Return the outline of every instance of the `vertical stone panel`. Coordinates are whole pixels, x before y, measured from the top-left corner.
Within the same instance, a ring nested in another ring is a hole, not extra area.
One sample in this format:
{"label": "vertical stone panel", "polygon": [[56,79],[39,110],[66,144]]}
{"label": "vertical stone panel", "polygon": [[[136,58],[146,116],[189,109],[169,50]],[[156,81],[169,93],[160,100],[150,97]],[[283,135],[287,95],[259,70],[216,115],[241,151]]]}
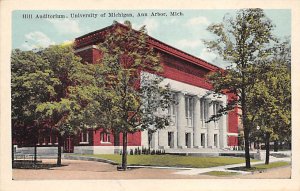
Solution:
{"label": "vertical stone panel", "polygon": [[193,133],[194,131],[193,138],[193,144],[195,148],[199,148],[201,145],[201,141],[200,124],[200,100],[198,96],[194,96],[194,106],[193,125]]}
{"label": "vertical stone panel", "polygon": [[178,134],[177,138],[177,142],[178,148],[185,148],[185,128],[186,124],[185,111],[185,98],[183,93],[181,92],[179,93],[178,94],[178,113],[177,130]]}
{"label": "vertical stone panel", "polygon": [[[209,121],[211,122],[207,123],[207,134],[208,138],[207,136],[208,143],[207,143],[209,148],[213,148],[214,146],[214,123],[213,121]],[[213,112],[213,104],[212,104],[210,99],[205,100],[208,102],[208,119],[212,116]]]}

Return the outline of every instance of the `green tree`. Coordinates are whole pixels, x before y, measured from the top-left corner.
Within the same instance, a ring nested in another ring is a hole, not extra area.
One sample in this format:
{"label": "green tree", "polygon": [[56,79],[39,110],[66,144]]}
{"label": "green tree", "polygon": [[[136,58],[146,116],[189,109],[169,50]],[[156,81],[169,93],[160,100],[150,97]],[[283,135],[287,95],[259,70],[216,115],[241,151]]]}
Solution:
{"label": "green tree", "polygon": [[215,51],[226,61],[227,61],[232,65],[225,71],[219,71],[209,76],[209,80],[212,82],[215,92],[220,93],[226,93],[233,94],[235,98],[230,101],[227,106],[219,111],[219,115],[225,114],[234,107],[239,107],[242,113],[241,116],[243,127],[245,143],[245,159],[247,168],[251,167],[250,161],[249,144],[250,137],[249,136],[253,127],[254,117],[253,113],[249,111],[248,105],[251,98],[251,92],[253,92],[253,87],[255,83],[255,68],[258,61],[265,58],[269,55],[271,50],[270,48],[271,42],[275,39],[272,34],[273,25],[261,9],[244,9],[238,11],[235,18],[228,18],[224,17],[223,23],[210,25],[208,28],[209,31],[216,35],[216,40],[204,42],[210,50]]}
{"label": "green tree", "polygon": [[106,130],[110,130],[117,134],[121,133],[123,138],[122,169],[127,170],[127,134],[148,129],[157,129],[164,128],[168,123],[169,118],[166,111],[170,104],[171,100],[171,94],[168,88],[159,85],[164,78],[158,76],[162,71],[159,55],[147,44],[148,40],[145,27],[142,27],[139,31],[133,30],[129,21],[126,21],[124,25],[115,22],[109,32],[105,37],[105,42],[98,44],[103,54],[103,57],[99,64],[96,64],[97,68],[97,86],[106,87],[102,90],[99,90],[99,94],[94,98],[95,104],[91,105],[93,114],[90,118],[96,126],[104,128]]}
{"label": "green tree", "polygon": [[51,46],[40,51],[39,53],[43,59],[49,63],[49,68],[52,72],[50,78],[55,79],[56,83],[51,86],[52,93],[49,99],[37,105],[35,112],[38,114],[38,119],[44,122],[46,126],[53,128],[58,133],[58,150],[57,165],[61,165],[61,148],[63,144],[63,137],[69,136],[84,128],[84,115],[85,109],[90,102],[95,88],[94,70],[92,65],[85,65],[80,62],[80,58],[75,55],[72,46],[65,46],[60,45],[56,46]]}
{"label": "green tree", "polygon": [[[31,51],[22,51],[17,49],[12,51],[11,60],[11,89],[12,107],[12,137],[15,141],[19,142],[18,140],[24,139],[24,136],[31,140],[30,142],[34,148],[34,160],[36,163],[36,159],[37,151],[36,146],[38,139],[38,133],[40,128],[42,127],[35,111],[38,105],[48,100],[54,93],[53,86],[59,82],[56,79],[52,78],[53,72],[49,68],[49,62],[43,59],[40,55],[35,52]],[[13,146],[12,148],[12,160],[14,158]]]}
{"label": "green tree", "polygon": [[283,51],[281,48],[286,46],[285,42],[282,44],[276,45],[273,49],[273,53],[269,58],[257,65],[257,78],[255,84],[253,88],[255,90],[251,96],[252,100],[249,104],[249,108],[256,108],[254,115],[256,116],[254,122],[262,128],[258,131],[261,131],[265,142],[266,150],[266,157],[265,164],[269,164],[270,144],[270,140],[277,141],[284,135],[286,138],[290,138],[291,128],[291,97],[290,64],[290,53],[288,49],[282,54],[279,53]]}

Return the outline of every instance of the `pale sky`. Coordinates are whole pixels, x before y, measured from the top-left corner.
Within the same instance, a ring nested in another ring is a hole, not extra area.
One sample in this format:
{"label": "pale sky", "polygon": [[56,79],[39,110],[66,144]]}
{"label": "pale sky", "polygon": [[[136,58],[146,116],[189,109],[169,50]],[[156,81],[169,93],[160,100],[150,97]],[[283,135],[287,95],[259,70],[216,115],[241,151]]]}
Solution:
{"label": "pale sky", "polygon": [[[175,10],[122,10],[118,11],[102,10],[94,10],[82,11],[78,10],[70,11],[47,11],[13,11],[12,24],[12,40],[13,48],[19,48],[24,50],[28,50],[39,47],[46,47],[52,44],[59,44],[65,42],[74,40],[75,38],[90,32],[103,28],[112,24],[114,20],[122,23],[126,20],[131,21],[133,28],[137,29],[145,24],[149,35],[159,40],[220,67],[224,67],[223,63],[218,59],[218,55],[208,51],[202,41],[213,38],[213,36],[206,29],[211,23],[220,23],[225,14],[235,15],[236,10],[179,10],[184,14],[181,16],[170,16],[170,12]],[[284,10],[270,10],[265,10],[266,15],[270,18],[275,26],[274,33],[277,37],[282,38],[291,35],[291,11],[286,9]],[[35,19],[22,19],[23,14],[32,14],[34,18],[36,14],[62,14],[68,17],[63,19]],[[97,18],[71,18],[72,13],[88,14],[89,13],[98,14]],[[108,17],[108,13],[132,13],[134,17],[123,18],[121,17]],[[157,17],[151,16],[151,12],[164,12],[168,15]],[[141,17],[137,17],[137,13],[147,13],[147,16]],[[105,13],[106,17],[99,17]]]}

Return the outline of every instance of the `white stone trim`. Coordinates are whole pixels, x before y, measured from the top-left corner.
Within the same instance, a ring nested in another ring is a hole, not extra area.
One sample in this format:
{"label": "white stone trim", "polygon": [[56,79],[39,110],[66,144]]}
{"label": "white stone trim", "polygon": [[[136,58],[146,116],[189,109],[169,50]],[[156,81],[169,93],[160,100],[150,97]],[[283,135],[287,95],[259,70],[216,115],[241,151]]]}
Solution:
{"label": "white stone trim", "polygon": [[238,133],[227,133],[228,136],[238,136]]}
{"label": "white stone trim", "polygon": [[89,142],[79,142],[79,144],[89,144]]}
{"label": "white stone trim", "polygon": [[75,50],[75,54],[76,53],[86,50],[94,48],[95,49],[100,49],[95,45],[91,45],[81,48]]}

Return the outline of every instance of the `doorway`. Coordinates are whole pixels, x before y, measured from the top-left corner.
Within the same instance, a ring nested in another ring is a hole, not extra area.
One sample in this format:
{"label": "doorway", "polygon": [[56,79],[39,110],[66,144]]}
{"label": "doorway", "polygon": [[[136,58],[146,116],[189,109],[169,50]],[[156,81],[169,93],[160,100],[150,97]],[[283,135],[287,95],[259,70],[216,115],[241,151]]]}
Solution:
{"label": "doorway", "polygon": [[66,153],[73,153],[74,151],[74,146],[73,137],[68,136],[65,140],[64,143],[63,152]]}
{"label": "doorway", "polygon": [[218,147],[218,134],[214,134],[214,145],[217,149]]}
{"label": "doorway", "polygon": [[170,148],[174,148],[174,132],[168,132],[168,145]]}
{"label": "doorway", "polygon": [[201,133],[201,145],[204,149],[205,145],[205,133]]}
{"label": "doorway", "polygon": [[185,140],[186,146],[187,148],[191,148],[191,133],[186,133],[185,136]]}

